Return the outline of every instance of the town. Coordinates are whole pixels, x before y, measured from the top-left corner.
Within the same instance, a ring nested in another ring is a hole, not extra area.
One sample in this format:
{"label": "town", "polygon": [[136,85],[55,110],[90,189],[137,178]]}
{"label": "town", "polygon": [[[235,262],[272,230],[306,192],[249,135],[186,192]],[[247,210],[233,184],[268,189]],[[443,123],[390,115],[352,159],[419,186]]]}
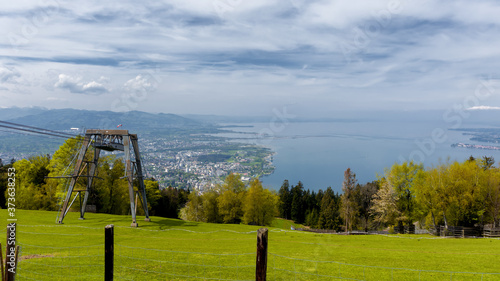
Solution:
{"label": "town", "polygon": [[223,182],[225,176],[231,173],[239,173],[243,182],[255,177],[260,177],[273,172],[275,168],[272,164],[273,154],[269,148],[229,141],[223,138],[219,138],[208,135],[198,135],[188,139],[180,136],[168,137],[142,138],[140,142],[143,161],[147,175],[159,181],[161,189],[169,186],[199,191],[201,192]]}

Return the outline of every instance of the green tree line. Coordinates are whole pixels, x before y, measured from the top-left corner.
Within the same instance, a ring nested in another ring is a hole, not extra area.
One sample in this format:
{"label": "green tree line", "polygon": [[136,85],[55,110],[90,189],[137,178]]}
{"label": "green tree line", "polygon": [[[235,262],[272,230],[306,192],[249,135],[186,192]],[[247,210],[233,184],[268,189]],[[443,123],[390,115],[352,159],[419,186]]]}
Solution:
{"label": "green tree line", "polygon": [[241,223],[257,225],[270,225],[272,221],[277,215],[278,196],[274,192],[263,188],[262,183],[257,179],[252,179],[247,186],[241,180],[239,174],[229,174],[222,185],[217,185],[213,188],[206,190],[202,193],[192,192],[189,195],[189,200],[185,207],[181,209],[180,216],[183,220],[210,222],[213,223]]}
{"label": "green tree line", "polygon": [[349,168],[345,172],[341,195],[335,193],[329,188],[317,192],[305,190],[301,182],[291,187],[286,179],[279,191],[279,215],[284,218],[293,220],[298,223],[302,223],[313,228],[343,231],[361,230],[365,231],[382,229],[391,226],[403,226],[418,223],[421,227],[436,229],[440,226],[482,226],[486,225],[499,226],[500,220],[500,168],[496,168],[492,157],[477,159],[471,157],[464,162],[453,161],[425,168],[422,164],[411,162],[397,163],[387,169],[376,181],[364,184],[358,184],[354,173]]}
{"label": "green tree line", "polygon": [[346,178],[343,188],[343,194],[336,193],[330,186],[324,191],[320,189],[318,192],[306,190],[300,180],[296,186],[290,186],[287,180],[284,181],[279,191],[279,216],[316,229],[327,229],[341,231],[345,229],[360,229],[367,230],[373,228],[373,217],[370,212],[372,202],[371,198],[378,191],[378,182],[372,182],[361,185],[356,183],[355,176],[349,168],[345,174]]}
{"label": "green tree line", "polygon": [[[74,168],[74,158],[78,151],[81,143],[81,138],[68,139],[53,155],[40,155],[17,161],[10,161],[13,163],[6,165],[0,164],[0,207],[4,208],[5,204],[7,181],[7,168],[15,168],[16,207],[21,209],[58,211],[70,179],[53,178],[70,175]],[[100,157],[96,177],[93,182],[88,204],[96,206],[97,212],[113,214],[126,215],[130,213],[130,203],[127,180],[123,178],[125,169],[122,159],[112,155]],[[177,219],[180,208],[184,206],[187,201],[189,191],[170,187],[160,190],[157,182],[151,179],[145,179],[145,183],[149,214]],[[83,177],[76,183],[75,190],[85,190],[88,179]],[[93,152],[90,148],[85,158],[89,161]],[[77,199],[72,208],[80,208],[79,203]],[[141,215],[142,209],[138,208],[138,214]]]}

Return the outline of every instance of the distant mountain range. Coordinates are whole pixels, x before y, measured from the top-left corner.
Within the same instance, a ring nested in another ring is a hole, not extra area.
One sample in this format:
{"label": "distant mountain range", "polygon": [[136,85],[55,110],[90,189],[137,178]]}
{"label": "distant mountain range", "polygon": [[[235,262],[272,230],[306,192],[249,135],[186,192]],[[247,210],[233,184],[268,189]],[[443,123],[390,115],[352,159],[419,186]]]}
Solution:
{"label": "distant mountain range", "polygon": [[73,109],[51,109],[51,110],[40,108],[5,108],[0,110],[0,120],[31,126],[54,130],[70,130],[71,128],[88,129],[113,129],[120,125],[120,128],[139,132],[146,132],[158,130],[168,130],[173,129],[176,131],[186,129],[188,130],[205,128],[210,125],[206,123],[172,114],[165,114],[163,113],[155,114],[137,111],[123,112],[81,110]]}
{"label": "distant mountain range", "polygon": [[272,116],[237,116],[203,115],[190,114],[180,115],[160,113],[150,113],[138,111],[123,112],[99,111],[68,109],[48,109],[41,107],[21,108],[14,107],[10,108],[0,108],[0,120],[8,121],[16,123],[55,130],[68,130],[72,128],[85,128],[112,129],[121,124],[123,129],[127,129],[139,132],[146,132],[158,130],[169,130],[176,131],[183,130],[216,128],[220,124],[258,123],[275,122],[352,122],[377,121],[384,122],[394,120],[398,120],[402,122],[411,122],[418,121],[435,122],[437,126],[451,127],[458,124],[462,127],[479,125],[499,127],[499,110],[487,110],[457,111],[452,108],[447,110],[393,111],[353,111],[333,112],[331,117],[319,118],[299,115],[291,110],[286,116],[279,112]]}

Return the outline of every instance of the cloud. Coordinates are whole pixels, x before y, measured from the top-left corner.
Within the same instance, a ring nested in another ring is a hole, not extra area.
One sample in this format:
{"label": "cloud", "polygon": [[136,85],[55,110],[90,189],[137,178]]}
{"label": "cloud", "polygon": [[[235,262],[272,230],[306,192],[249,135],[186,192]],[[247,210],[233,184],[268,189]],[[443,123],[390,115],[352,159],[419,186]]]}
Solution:
{"label": "cloud", "polygon": [[104,94],[110,91],[102,84],[98,82],[93,81],[86,83],[81,82],[82,79],[79,77],[74,77],[64,74],[59,74],[59,79],[54,85],[54,87],[68,90],[72,93],[83,94],[97,95]]}
{"label": "cloud", "polygon": [[12,68],[8,68],[4,66],[0,66],[0,82],[5,83],[17,83],[17,78],[19,78],[21,76],[19,72],[16,69]]}
{"label": "cloud", "polygon": [[127,81],[124,85],[125,89],[132,92],[137,91],[151,91],[155,89],[156,87],[150,80],[146,78],[141,75],[139,75],[134,78]]}
{"label": "cloud", "polygon": [[[350,1],[334,0],[212,0],[193,5],[184,0],[138,2],[129,0],[97,2],[78,0],[61,3],[57,9],[34,21],[32,16],[44,11],[35,0],[9,3],[0,15],[0,24],[7,34],[13,34],[24,43],[14,49],[8,36],[0,37],[0,55],[3,65],[15,65],[18,71],[0,66],[0,86],[28,93],[38,99],[17,99],[19,105],[40,101],[53,94],[54,87],[75,94],[64,106],[81,107],[94,105],[86,104],[85,95],[101,95],[110,102],[101,102],[103,109],[124,93],[112,92],[112,88],[122,90],[127,94],[157,91],[141,103],[141,110],[192,112],[212,110],[222,114],[234,111],[235,104],[253,103],[255,94],[265,94],[264,108],[270,108],[292,95],[297,102],[305,101],[303,111],[315,114],[321,106],[325,111],[358,107],[385,109],[396,107],[406,109],[447,108],[449,104],[461,101],[475,89],[478,79],[498,72],[500,16],[500,2],[492,0],[467,1],[457,0],[452,3],[434,0],[415,1],[397,0]],[[157,102],[167,92],[171,102],[167,105]],[[158,81],[147,73],[155,69],[164,81]],[[490,96],[488,104],[500,104],[500,97]],[[241,114],[255,114],[248,106]],[[55,69],[48,75],[43,74],[48,69]],[[82,73],[81,77],[68,73]],[[44,92],[36,85],[44,85]],[[234,103],[228,102],[234,95]],[[192,103],[201,100],[205,103]]]}
{"label": "cloud", "polygon": [[488,106],[473,106],[475,107],[471,107],[466,110],[500,110],[500,107]]}
{"label": "cloud", "polygon": [[68,100],[64,98],[54,97],[47,97],[46,100],[49,101],[59,102],[60,101],[66,101]]}

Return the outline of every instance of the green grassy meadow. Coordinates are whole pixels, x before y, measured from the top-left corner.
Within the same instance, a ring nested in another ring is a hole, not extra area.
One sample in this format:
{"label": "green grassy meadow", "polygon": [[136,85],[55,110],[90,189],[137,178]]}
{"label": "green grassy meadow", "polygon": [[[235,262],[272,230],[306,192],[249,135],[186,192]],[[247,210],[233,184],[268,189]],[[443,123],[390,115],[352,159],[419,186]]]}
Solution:
{"label": "green grassy meadow", "polygon": [[[254,280],[257,226],[199,223],[156,217],[152,217],[152,222],[144,222],[142,217],[138,218],[139,228],[130,228],[131,217],[88,213],[85,220],[78,220],[79,213],[69,213],[62,225],[55,224],[57,212],[17,210],[17,241],[22,247],[17,280],[104,280],[104,227],[109,224],[115,224],[115,280]],[[290,222],[277,219],[269,229],[268,280],[496,280],[500,280],[500,275],[486,273],[500,273],[500,239],[445,239],[424,235],[388,235],[348,236],[291,231]],[[0,218],[7,224],[7,210],[0,210]],[[6,242],[6,230],[2,228],[0,240]],[[2,242],[3,250],[5,254],[5,242]]]}

